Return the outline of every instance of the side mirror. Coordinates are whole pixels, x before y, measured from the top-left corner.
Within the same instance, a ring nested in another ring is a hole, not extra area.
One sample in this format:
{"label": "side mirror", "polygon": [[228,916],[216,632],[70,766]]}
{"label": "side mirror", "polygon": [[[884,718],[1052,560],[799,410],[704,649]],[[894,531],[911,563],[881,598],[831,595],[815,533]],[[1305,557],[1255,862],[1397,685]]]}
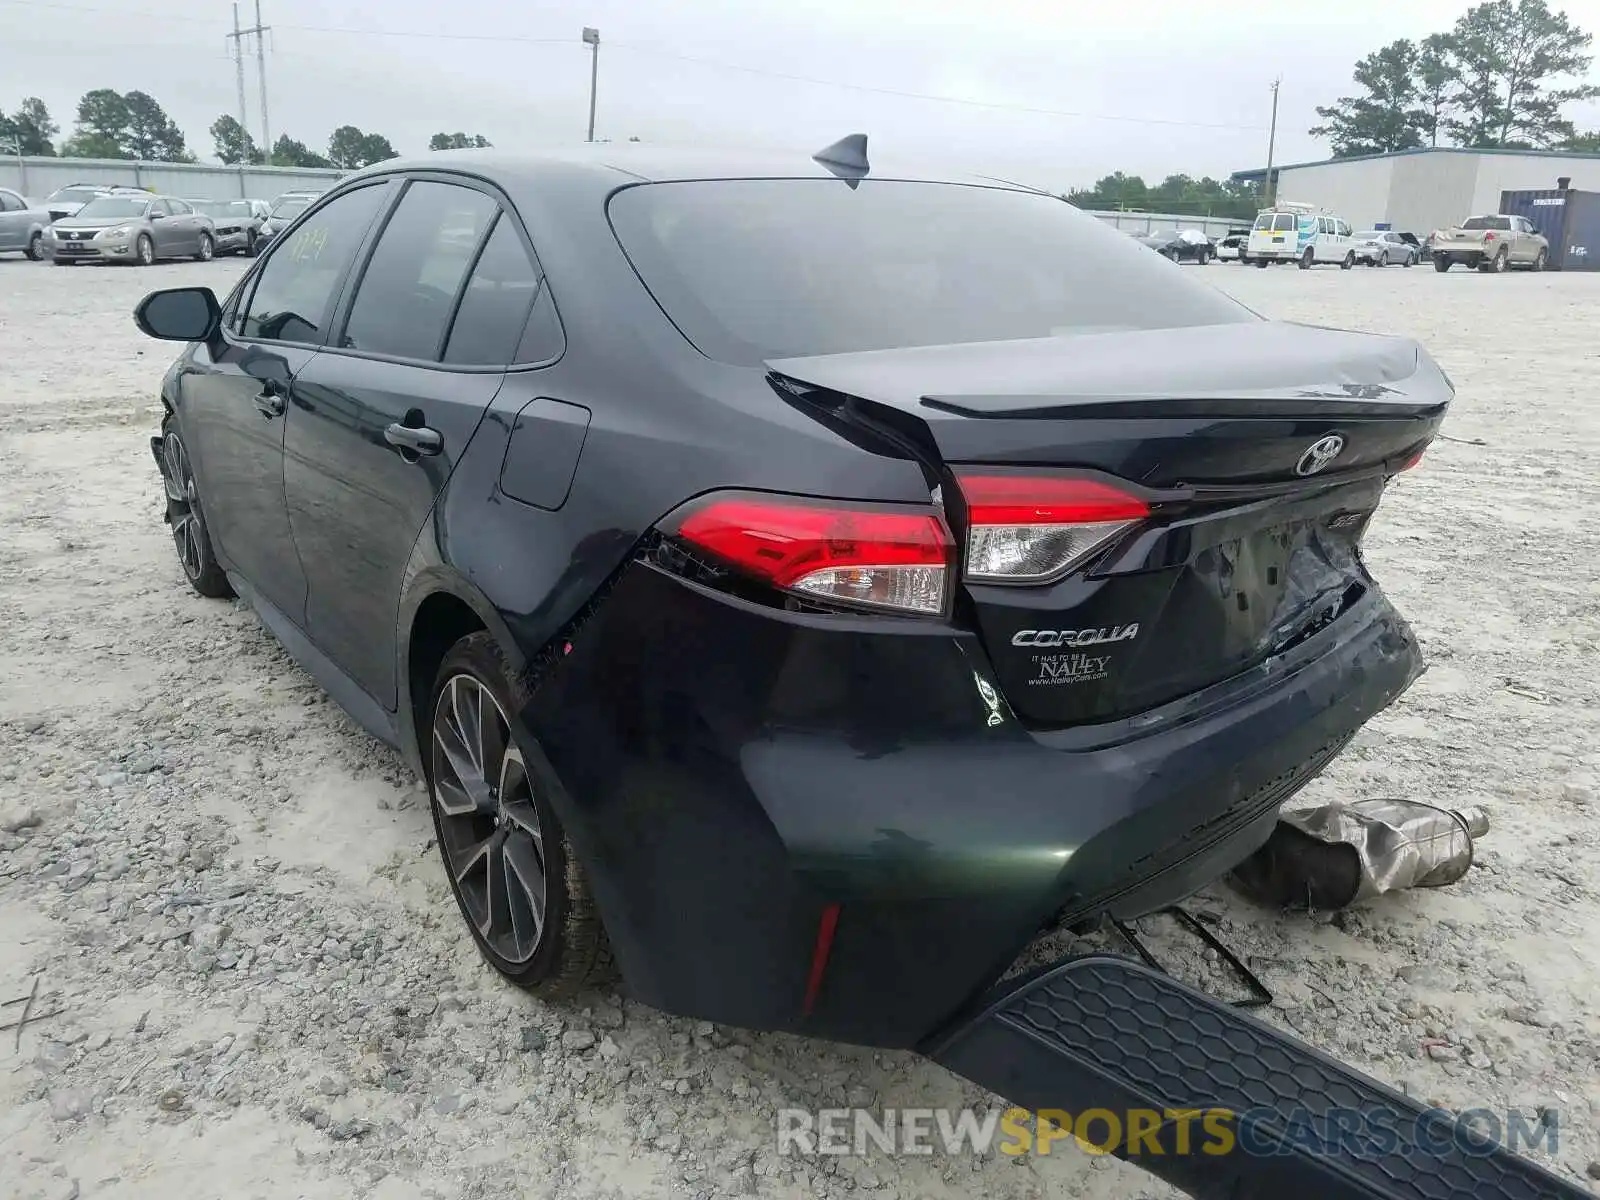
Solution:
{"label": "side mirror", "polygon": [[185,342],[203,341],[209,339],[216,328],[221,311],[217,298],[210,287],[184,287],[156,291],[145,297],[134,310],[135,323],[141,331],[152,338]]}

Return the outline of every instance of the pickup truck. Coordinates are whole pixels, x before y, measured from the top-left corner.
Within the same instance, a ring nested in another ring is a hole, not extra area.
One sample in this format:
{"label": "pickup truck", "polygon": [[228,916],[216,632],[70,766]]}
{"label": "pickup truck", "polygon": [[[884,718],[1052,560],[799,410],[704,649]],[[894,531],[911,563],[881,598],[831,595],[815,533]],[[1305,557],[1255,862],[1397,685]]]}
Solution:
{"label": "pickup truck", "polygon": [[1431,258],[1436,271],[1445,272],[1458,263],[1489,273],[1500,273],[1513,266],[1542,272],[1548,259],[1548,242],[1525,217],[1501,214],[1469,217],[1457,225],[1433,233],[1431,240]]}

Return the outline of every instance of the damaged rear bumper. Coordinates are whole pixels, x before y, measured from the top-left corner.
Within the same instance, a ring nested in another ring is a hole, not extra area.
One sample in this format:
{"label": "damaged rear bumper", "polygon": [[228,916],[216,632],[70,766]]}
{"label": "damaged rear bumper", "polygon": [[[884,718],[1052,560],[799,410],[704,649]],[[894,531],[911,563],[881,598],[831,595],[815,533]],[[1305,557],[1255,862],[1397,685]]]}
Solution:
{"label": "damaged rear bumper", "polygon": [[1312,1200],[1575,1200],[1590,1193],[1477,1134],[1448,1112],[1426,1108],[1251,1016],[1138,963],[1109,955],[1067,960],[1016,986],[1002,987],[986,1003],[923,1049],[931,1058],[972,1081],[1051,1120],[1089,1143],[1134,1163],[1202,1200]]}

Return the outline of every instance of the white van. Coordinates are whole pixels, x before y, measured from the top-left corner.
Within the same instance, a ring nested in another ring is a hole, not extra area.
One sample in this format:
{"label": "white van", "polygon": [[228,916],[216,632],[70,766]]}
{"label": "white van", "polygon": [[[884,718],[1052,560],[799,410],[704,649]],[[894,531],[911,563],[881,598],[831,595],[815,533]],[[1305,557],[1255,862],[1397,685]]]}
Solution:
{"label": "white van", "polygon": [[1281,202],[1258,214],[1248,240],[1243,259],[1262,267],[1277,262],[1294,262],[1305,270],[1318,263],[1336,263],[1346,270],[1356,263],[1356,241],[1352,226],[1340,217],[1306,204]]}

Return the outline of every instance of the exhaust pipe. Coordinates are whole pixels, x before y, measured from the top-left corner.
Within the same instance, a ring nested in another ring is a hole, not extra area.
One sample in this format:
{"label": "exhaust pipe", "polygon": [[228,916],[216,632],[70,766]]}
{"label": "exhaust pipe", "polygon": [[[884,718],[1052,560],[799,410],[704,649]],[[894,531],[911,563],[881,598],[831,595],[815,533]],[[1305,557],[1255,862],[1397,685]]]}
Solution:
{"label": "exhaust pipe", "polygon": [[1086,1138],[1202,1200],[1579,1200],[1591,1194],[1481,1135],[1442,1110],[1428,1109],[1244,1012],[1132,960],[1102,954],[1068,959],[1016,985],[1012,984],[924,1051],[947,1068],[1037,1113],[1052,1109],[1083,1118],[1095,1132]]}

